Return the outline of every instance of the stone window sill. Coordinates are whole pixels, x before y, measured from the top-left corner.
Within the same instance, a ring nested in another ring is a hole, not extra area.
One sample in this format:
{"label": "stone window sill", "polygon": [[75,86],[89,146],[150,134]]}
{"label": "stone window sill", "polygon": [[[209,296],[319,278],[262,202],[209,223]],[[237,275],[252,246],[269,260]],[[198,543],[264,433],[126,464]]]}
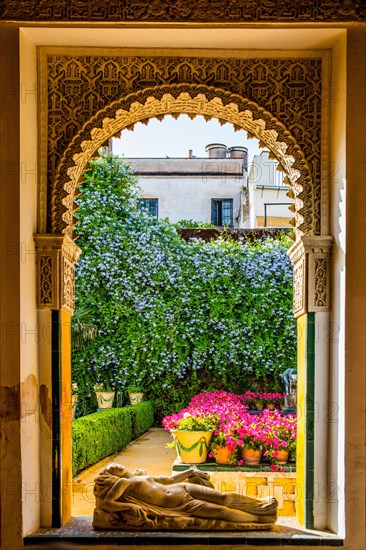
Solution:
{"label": "stone window sill", "polygon": [[25,546],[43,546],[50,548],[59,541],[66,543],[83,546],[87,545],[91,546],[104,545],[142,546],[153,545],[159,546],[170,545],[196,545],[219,546],[230,545],[231,548],[237,545],[266,546],[343,546],[343,539],[329,532],[312,531],[299,529],[294,518],[280,518],[272,531],[224,532],[137,532],[117,531],[95,531],[92,527],[92,517],[73,517],[63,528],[43,528],[25,537],[24,542]]}

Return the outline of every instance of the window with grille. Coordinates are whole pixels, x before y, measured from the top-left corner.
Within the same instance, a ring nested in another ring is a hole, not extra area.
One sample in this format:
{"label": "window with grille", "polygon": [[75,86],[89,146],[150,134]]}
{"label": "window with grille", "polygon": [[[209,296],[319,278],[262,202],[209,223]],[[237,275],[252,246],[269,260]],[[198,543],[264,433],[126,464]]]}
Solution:
{"label": "window with grille", "polygon": [[218,226],[233,226],[233,199],[211,199],[211,224]]}
{"label": "window with grille", "polygon": [[138,200],[139,208],[141,210],[147,211],[153,216],[158,217],[158,199],[156,198],[144,198]]}

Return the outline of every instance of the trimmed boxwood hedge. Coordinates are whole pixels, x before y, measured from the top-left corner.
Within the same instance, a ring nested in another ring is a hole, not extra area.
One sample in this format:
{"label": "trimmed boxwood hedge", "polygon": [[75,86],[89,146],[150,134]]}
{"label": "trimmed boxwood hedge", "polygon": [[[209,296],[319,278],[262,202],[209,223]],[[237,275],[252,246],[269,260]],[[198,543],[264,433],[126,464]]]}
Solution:
{"label": "trimmed boxwood hedge", "polygon": [[154,419],[154,411],[151,402],[146,401],[130,407],[127,407],[130,411],[132,426],[132,439],[139,437],[143,433],[151,426],[153,425]]}
{"label": "trimmed boxwood hedge", "polygon": [[131,406],[120,408],[108,409],[91,414],[77,419],[73,422],[72,429],[72,461],[73,477],[84,469],[96,463],[109,455],[119,452],[127,446],[129,442],[137,437],[147,430],[153,423],[154,411],[151,403],[147,401]]}

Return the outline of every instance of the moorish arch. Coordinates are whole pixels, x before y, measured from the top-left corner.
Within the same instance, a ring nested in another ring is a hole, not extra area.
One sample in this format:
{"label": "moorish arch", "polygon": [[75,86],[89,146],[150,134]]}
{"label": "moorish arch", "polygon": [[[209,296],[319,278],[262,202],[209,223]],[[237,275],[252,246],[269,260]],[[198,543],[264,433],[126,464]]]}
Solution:
{"label": "moorish arch", "polygon": [[[151,94],[145,100],[141,98],[146,92],[135,94],[133,98],[129,97],[129,108],[125,100],[116,102],[96,115],[92,119],[72,141],[63,156],[57,171],[51,200],[53,229],[57,228],[57,217],[60,211],[60,198],[65,191],[67,195],[61,202],[67,209],[62,218],[65,224],[65,232],[72,238],[73,230],[73,211],[75,207],[74,200],[78,184],[82,181],[83,173],[89,161],[97,152],[99,148],[111,138],[126,129],[132,129],[137,122],[145,122],[152,118],[163,119],[167,114],[176,117],[184,113],[192,117],[201,115],[207,119],[216,118],[222,123],[231,123],[236,130],[246,130],[250,137],[258,138],[260,146],[268,148],[272,157],[277,159],[286,175],[286,181],[290,186],[289,197],[294,199],[293,208],[295,218],[293,223],[298,237],[304,234],[311,235],[315,233],[313,190],[314,184],[309,166],[302,150],[289,130],[269,112],[250,101],[217,89],[214,90],[214,96],[211,100],[206,90],[198,89],[182,93],[179,86],[174,86],[169,93],[165,93],[160,97],[156,90],[151,90]],[[68,176],[68,181],[64,181],[65,171]]]}

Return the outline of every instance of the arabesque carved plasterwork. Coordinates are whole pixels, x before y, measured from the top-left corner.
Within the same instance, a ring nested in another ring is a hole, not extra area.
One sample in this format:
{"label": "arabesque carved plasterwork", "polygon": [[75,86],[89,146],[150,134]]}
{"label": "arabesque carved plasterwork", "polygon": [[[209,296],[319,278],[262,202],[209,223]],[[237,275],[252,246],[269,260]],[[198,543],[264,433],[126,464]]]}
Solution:
{"label": "arabesque carved plasterwork", "polygon": [[68,21],[83,22],[87,21],[130,22],[142,21],[151,22],[229,22],[233,23],[244,22],[276,22],[280,21],[297,22],[310,22],[314,21],[327,22],[350,21],[361,21],[366,19],[366,8],[364,0],[254,0],[102,0],[3,0],[0,9],[0,19],[35,21]]}
{"label": "arabesque carved plasterwork", "polygon": [[74,266],[78,258],[81,251],[70,238],[64,235],[38,234],[34,236],[37,255],[37,308],[42,309],[63,309],[72,313],[74,306]]}
{"label": "arabesque carved plasterwork", "polygon": [[74,264],[67,259],[68,258],[63,257],[62,276],[62,286],[63,290],[61,295],[62,299],[61,309],[64,309],[70,312],[72,312],[74,308]]}
{"label": "arabesque carved plasterwork", "polygon": [[330,268],[330,264],[333,238],[329,236],[303,236],[299,241],[292,246],[288,253],[294,268],[294,291],[293,306],[295,317],[298,317],[303,314],[309,312],[324,312],[330,310],[330,281],[331,277]]}
{"label": "arabesque carved plasterwork", "polygon": [[325,283],[327,279],[327,275],[328,263],[326,257],[314,258],[314,306],[322,308],[326,306],[328,301],[327,296],[327,287]]}
{"label": "arabesque carved plasterwork", "polygon": [[54,262],[55,258],[51,255],[40,254],[39,261],[39,281],[40,279],[39,294],[40,298],[39,300],[43,305],[47,305],[51,307],[54,303],[55,294],[55,290],[52,283],[54,276]]}
{"label": "arabesque carved plasterwork", "polygon": [[293,311],[295,316],[299,316],[305,312],[305,302],[306,304],[305,295],[305,284],[306,280],[305,265],[305,258],[303,258],[294,266],[293,275]]}
{"label": "arabesque carved plasterwork", "polygon": [[[163,98],[169,95],[176,99],[183,94],[188,94],[191,99],[204,95],[206,105],[213,105],[213,100],[222,102],[222,111],[230,104],[231,114],[250,112],[253,120],[261,124],[267,133],[272,131],[272,141],[287,145],[286,156],[294,160],[290,170],[300,176],[296,179],[289,177],[296,208],[296,223],[302,234],[319,234],[321,211],[320,143],[322,76],[322,57],[296,58],[244,58],[242,54],[212,57],[206,57],[202,54],[192,56],[154,55],[150,52],[142,56],[125,54],[95,55],[78,50],[75,54],[49,52],[41,49],[41,92],[48,100],[45,109],[41,110],[41,128],[49,130],[42,138],[44,143],[40,152],[48,151],[47,181],[41,184],[40,196],[46,198],[41,205],[40,230],[61,233],[71,222],[73,209],[68,172],[74,168],[74,155],[83,154],[82,142],[93,142],[93,136],[100,130],[107,136],[106,121],[118,119],[118,111],[130,112],[130,120],[125,123],[132,127],[137,117],[131,112],[140,103],[146,111],[145,116],[164,116],[158,108],[155,113],[152,103],[147,110],[148,101],[164,103]],[[240,120],[236,127],[247,129]],[[217,111],[204,115],[218,117]],[[261,141],[263,145],[273,150],[266,141]]]}

